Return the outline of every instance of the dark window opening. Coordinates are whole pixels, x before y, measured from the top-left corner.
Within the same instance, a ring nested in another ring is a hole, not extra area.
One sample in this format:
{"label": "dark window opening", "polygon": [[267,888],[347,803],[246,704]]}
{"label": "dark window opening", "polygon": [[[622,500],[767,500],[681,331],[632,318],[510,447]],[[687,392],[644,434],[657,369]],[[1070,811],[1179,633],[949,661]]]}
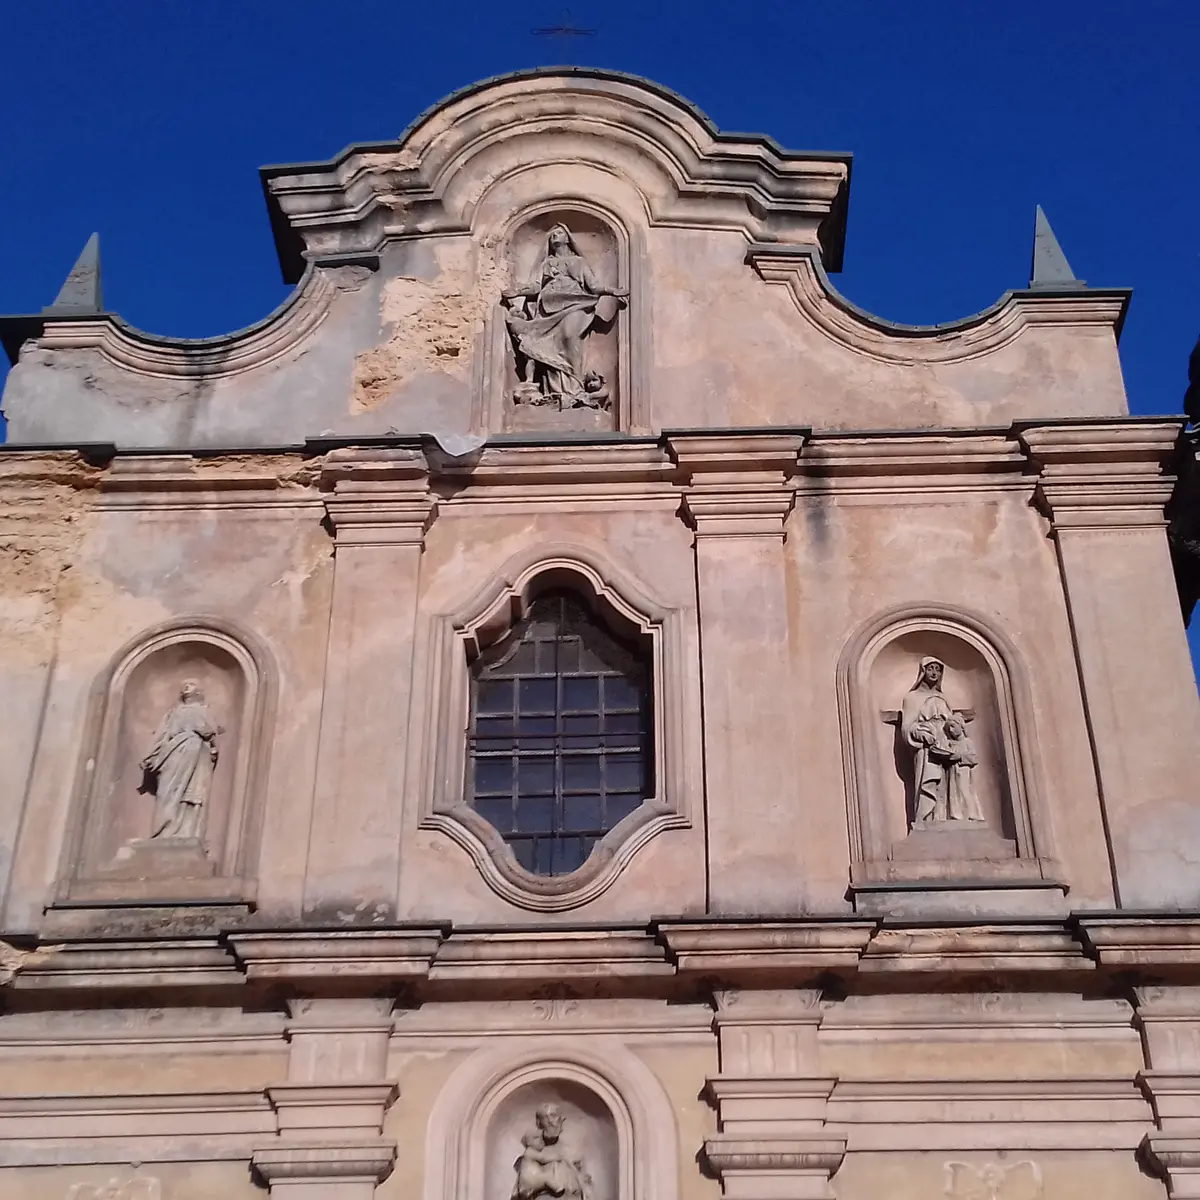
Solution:
{"label": "dark window opening", "polygon": [[597,621],[577,596],[556,590],[536,598],[525,617],[499,643],[483,651],[472,666],[467,790],[473,809],[501,834],[522,866],[535,874],[553,876],[569,873],[584,865],[597,841],[653,793],[651,673],[648,655],[635,642],[622,639]]}

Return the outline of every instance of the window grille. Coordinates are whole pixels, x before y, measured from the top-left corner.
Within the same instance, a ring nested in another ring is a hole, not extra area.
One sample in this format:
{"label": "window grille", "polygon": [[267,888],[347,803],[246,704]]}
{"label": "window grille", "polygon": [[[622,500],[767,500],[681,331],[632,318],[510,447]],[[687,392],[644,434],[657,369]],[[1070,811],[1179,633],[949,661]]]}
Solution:
{"label": "window grille", "polygon": [[540,875],[559,876],[580,868],[588,858],[596,842],[652,794],[651,672],[646,655],[599,624],[579,599],[566,591],[544,593],[505,638],[482,653],[472,666],[467,792],[473,808],[501,834],[524,869]]}

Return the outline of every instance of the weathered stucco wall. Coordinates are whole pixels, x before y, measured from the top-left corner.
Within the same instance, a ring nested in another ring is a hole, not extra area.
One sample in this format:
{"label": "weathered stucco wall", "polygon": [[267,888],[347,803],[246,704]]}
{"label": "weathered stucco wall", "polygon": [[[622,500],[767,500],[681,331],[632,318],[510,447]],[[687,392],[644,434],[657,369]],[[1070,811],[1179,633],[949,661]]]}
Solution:
{"label": "weathered stucco wall", "polygon": [[[852,310],[823,275],[841,256],[848,160],[784,152],[764,139],[721,136],[682,100],[640,80],[579,71],[506,78],[454,96],[395,146],[354,147],[335,163],[267,169],[266,190],[293,300],[253,330],[199,344],[149,339],[97,312],[39,317],[3,398],[13,441],[0,455],[0,1193],[26,1200],[390,1200],[545,1200],[515,1162],[545,1154],[561,1200],[1040,1200],[1198,1197],[1200,710],[1173,583],[1164,519],[1179,423],[1128,417],[1114,342],[1125,294],[1036,286],[953,328],[901,330]],[[651,696],[648,785],[567,874],[524,870],[466,785],[472,661],[503,650],[540,595],[568,588],[636,665],[619,673]],[[206,725],[193,731],[204,834],[162,833],[150,744],[165,715],[202,696]],[[592,324],[546,351],[562,290]],[[528,259],[545,275],[520,294]]]}

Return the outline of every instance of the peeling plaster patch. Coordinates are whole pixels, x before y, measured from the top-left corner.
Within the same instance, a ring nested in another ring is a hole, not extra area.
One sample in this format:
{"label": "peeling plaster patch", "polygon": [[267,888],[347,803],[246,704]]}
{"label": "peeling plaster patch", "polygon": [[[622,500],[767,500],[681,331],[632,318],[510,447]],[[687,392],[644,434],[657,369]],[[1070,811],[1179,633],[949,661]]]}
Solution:
{"label": "peeling plaster patch", "polygon": [[[440,262],[440,271],[432,281],[404,274],[387,281],[383,286],[382,321],[393,330],[387,342],[356,357],[350,406],[351,414],[369,412],[383,403],[398,389],[420,374],[433,372],[466,381],[471,371],[471,352],[491,310],[498,303],[503,271],[490,244],[475,245],[473,254],[460,252],[457,263]],[[474,270],[463,259],[472,257],[476,260]]]}

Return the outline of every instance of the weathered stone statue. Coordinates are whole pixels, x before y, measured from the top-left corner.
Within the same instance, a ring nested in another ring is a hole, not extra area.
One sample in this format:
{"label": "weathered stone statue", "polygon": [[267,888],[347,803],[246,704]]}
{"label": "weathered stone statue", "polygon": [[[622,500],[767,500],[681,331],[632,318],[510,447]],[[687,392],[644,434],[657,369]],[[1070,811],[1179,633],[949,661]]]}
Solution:
{"label": "weathered stone statue", "polygon": [[199,684],[193,679],[182,682],[179,700],[168,712],[156,734],[153,745],[140,764],[149,777],[156,800],[151,838],[174,839],[198,838],[201,832],[204,805],[208,798],[218,754],[216,738],[223,730],[214,720]]}
{"label": "weathered stone statue", "polygon": [[596,278],[566,226],[558,223],[547,233],[544,255],[533,280],[522,287],[504,292],[505,318],[516,357],[518,384],[513,397],[515,403],[546,404],[562,409],[573,407],[607,407],[608,389],[602,376],[584,369],[584,342],[596,324],[610,322],[628,293],[606,289]]}
{"label": "weathered stone statue", "polygon": [[984,821],[985,817],[974,788],[972,773],[979,760],[974,743],[966,731],[966,720],[963,714],[952,709],[941,690],[946,665],[936,658],[926,657],[921,660],[917,681],[903,699],[900,715],[900,732],[905,742],[914,752],[914,828],[947,821]]}
{"label": "weathered stone statue", "polygon": [[516,1164],[516,1177],[511,1200],[538,1200],[543,1197],[567,1200],[590,1200],[591,1182],[581,1159],[573,1156],[563,1147],[561,1140],[564,1118],[557,1104],[547,1103],[539,1106],[535,1112],[536,1129],[525,1134],[522,1139],[523,1150]]}

